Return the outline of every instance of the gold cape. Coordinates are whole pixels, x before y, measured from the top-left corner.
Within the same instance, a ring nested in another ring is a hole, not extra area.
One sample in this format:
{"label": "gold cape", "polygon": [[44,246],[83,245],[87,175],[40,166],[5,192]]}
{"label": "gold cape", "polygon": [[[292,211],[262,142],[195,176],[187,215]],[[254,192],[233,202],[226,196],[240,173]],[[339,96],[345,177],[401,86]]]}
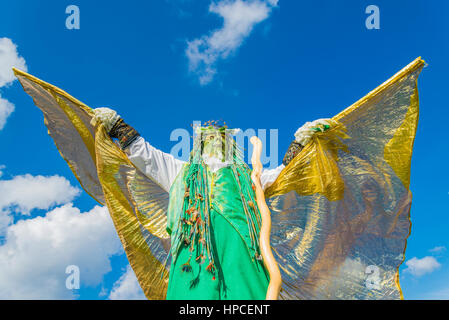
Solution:
{"label": "gold cape", "polygon": [[[277,180],[264,192],[272,215],[271,245],[282,274],[283,282],[280,299],[403,299],[399,283],[399,266],[403,262],[407,238],[410,233],[410,217],[411,195],[409,189],[411,156],[418,119],[418,102],[417,79],[424,64],[423,60],[417,58],[393,77],[353,105],[332,118],[336,124],[326,131],[317,133],[312,140],[282,171]],[[101,124],[96,127],[91,125],[92,109],[60,89],[22,71],[13,69],[24,88],[44,114],[44,122],[58,149],[86,192],[100,203],[107,206],[130,263],[145,294],[148,299],[165,299],[168,281],[170,238],[166,231],[168,195],[155,181],[145,175],[134,166],[116,143],[111,140]]]}

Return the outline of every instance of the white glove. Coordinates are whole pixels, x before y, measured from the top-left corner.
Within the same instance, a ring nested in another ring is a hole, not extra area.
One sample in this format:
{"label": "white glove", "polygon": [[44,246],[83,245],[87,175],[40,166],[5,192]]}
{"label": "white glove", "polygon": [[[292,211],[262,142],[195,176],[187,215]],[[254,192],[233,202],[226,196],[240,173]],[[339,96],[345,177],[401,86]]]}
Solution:
{"label": "white glove", "polygon": [[97,108],[93,110],[94,112],[94,116],[92,119],[91,124],[95,126],[98,122],[102,123],[104,126],[108,134],[115,124],[120,118],[120,117],[117,113],[117,112],[109,108],[101,107],[103,108]]}
{"label": "white glove", "polygon": [[303,146],[306,146],[310,141],[312,137],[315,133],[320,131],[323,132],[331,127],[332,121],[331,119],[319,119],[311,122],[306,122],[303,126],[298,129],[294,135],[295,136],[295,140]]}

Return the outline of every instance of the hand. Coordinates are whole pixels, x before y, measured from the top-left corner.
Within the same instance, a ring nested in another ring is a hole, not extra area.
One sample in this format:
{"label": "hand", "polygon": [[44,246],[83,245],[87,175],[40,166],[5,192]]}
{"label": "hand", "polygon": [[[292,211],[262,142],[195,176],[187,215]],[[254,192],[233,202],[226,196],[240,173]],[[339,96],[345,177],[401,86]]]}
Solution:
{"label": "hand", "polygon": [[332,121],[331,119],[320,119],[310,122],[306,122],[303,126],[298,129],[295,134],[295,140],[303,146],[304,146],[309,143],[313,135],[317,132],[323,132],[327,130],[331,127]]}
{"label": "hand", "polygon": [[108,133],[110,132],[112,128],[115,124],[120,118],[120,117],[117,113],[117,112],[109,108],[101,107],[103,108],[97,108],[93,110],[94,112],[94,116],[92,119],[91,124],[95,126],[98,122],[102,123]]}

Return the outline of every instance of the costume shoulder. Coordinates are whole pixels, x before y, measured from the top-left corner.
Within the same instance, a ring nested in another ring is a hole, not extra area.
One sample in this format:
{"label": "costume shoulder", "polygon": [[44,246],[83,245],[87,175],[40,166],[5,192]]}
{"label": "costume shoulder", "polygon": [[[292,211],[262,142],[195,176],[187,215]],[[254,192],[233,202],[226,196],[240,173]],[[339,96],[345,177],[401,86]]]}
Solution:
{"label": "costume shoulder", "polygon": [[102,124],[95,127],[90,123],[94,114],[92,109],[60,89],[22,71],[14,69],[16,75],[25,90],[33,99],[37,107],[43,112],[45,124],[61,155],[65,159],[84,190],[100,203],[107,206],[130,263],[144,292],[149,299],[165,299],[168,280],[165,264],[169,252],[170,238],[166,231],[167,218],[168,194],[158,184],[135,167],[116,143],[111,140]]}
{"label": "costume shoulder", "polygon": [[265,192],[272,214],[272,239],[275,255],[280,265],[284,284],[280,297],[298,299],[401,299],[402,295],[399,283],[399,267],[403,261],[407,239],[410,232],[410,218],[411,194],[409,190],[411,156],[418,120],[418,97],[417,80],[425,61],[418,58],[366,96],[332,118],[333,124],[329,130],[318,132],[283,170],[275,181]]}

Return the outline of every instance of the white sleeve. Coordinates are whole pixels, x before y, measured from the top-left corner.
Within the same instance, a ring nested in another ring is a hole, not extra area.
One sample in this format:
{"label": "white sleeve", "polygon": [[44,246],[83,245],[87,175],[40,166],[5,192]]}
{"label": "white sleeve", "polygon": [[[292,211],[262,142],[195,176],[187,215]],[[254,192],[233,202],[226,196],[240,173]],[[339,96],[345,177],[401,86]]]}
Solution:
{"label": "white sleeve", "polygon": [[184,161],[175,158],[173,155],[165,153],[153,147],[141,137],[139,137],[126,148],[125,152],[127,153],[128,157],[133,164],[144,173],[151,178],[152,178],[165,190],[169,192],[171,186],[178,173],[179,173],[185,163]]}
{"label": "white sleeve", "polygon": [[261,174],[260,178],[263,190],[266,190],[277,178],[282,170],[285,166],[286,165],[282,164],[281,165],[273,169],[264,169]]}

